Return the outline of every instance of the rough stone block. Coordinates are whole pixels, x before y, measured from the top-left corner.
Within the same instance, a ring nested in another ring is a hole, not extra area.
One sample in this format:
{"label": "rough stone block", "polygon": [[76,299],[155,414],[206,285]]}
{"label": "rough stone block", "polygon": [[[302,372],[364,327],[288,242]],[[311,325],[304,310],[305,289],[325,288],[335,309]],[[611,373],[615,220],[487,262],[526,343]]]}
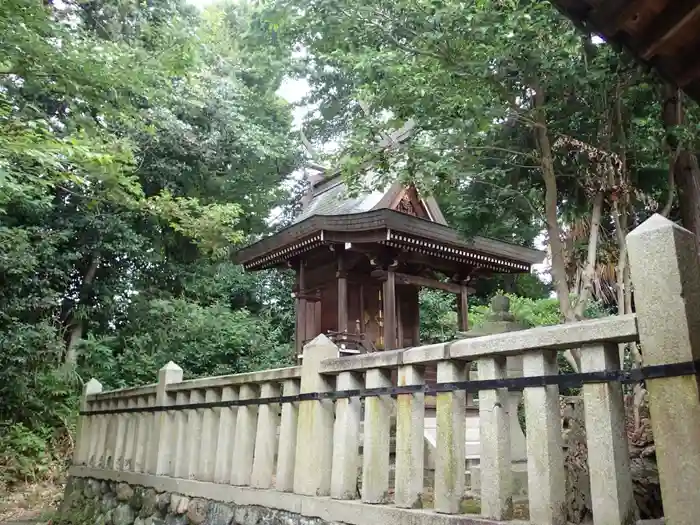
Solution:
{"label": "rough stone block", "polygon": [[144,493],[145,491],[143,487],[135,487],[133,490],[133,494],[130,500],[131,507],[138,511],[142,508],[143,502]]}
{"label": "rough stone block", "polygon": [[[157,509],[158,496],[155,490],[150,487],[143,492],[141,509],[140,510],[139,516],[145,518],[155,513]],[[168,501],[169,504],[169,498]]]}
{"label": "rough stone block", "polygon": [[189,498],[185,496],[178,494],[174,493],[170,495],[170,502],[168,510],[169,514],[178,514],[176,515],[184,514],[187,512],[189,504]]}
{"label": "rough stone block", "polygon": [[232,507],[228,505],[218,502],[213,501],[209,502],[205,522],[204,520],[204,525],[229,525],[234,517],[234,511]]}
{"label": "rough stone block", "polygon": [[168,514],[165,518],[165,525],[188,525],[187,515],[181,514],[183,515],[172,514]]}
{"label": "rough stone block", "polygon": [[164,515],[167,511],[170,503],[170,493],[161,493],[157,495],[156,502],[156,507],[158,511]]}
{"label": "rough stone block", "polygon": [[116,488],[116,497],[118,501],[125,502],[131,500],[134,494],[134,490],[128,484],[124,483],[119,483]]}
{"label": "rough stone block", "polygon": [[136,516],[134,510],[127,504],[119,504],[116,508],[112,510],[112,517],[111,521],[113,525],[131,525],[134,523]]}
{"label": "rough stone block", "polygon": [[207,516],[208,506],[208,502],[202,499],[197,498],[190,500],[187,510],[187,517],[190,522],[195,525],[199,525],[204,522]]}
{"label": "rough stone block", "polygon": [[117,507],[118,503],[116,495],[112,493],[107,493],[102,496],[101,503],[101,508],[103,512],[106,512]]}

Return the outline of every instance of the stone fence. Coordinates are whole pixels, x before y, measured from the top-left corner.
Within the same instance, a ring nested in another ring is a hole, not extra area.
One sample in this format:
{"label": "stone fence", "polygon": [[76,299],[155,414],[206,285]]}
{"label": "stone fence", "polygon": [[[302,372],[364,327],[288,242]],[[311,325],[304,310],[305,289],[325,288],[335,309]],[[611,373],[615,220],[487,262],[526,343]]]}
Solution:
{"label": "stone fence", "polygon": [[[700,350],[700,277],[691,234],[656,215],[628,236],[638,315],[614,317],[344,358],[333,343],[321,335],[305,347],[301,367],[183,381],[183,371],[171,362],[159,371],[157,384],[106,392],[95,379],[86,384],[72,476],[134,485],[239,505],[264,507],[330,522],[369,525],[381,523],[436,524],[470,524],[513,518],[508,388],[523,389],[526,428],[529,522],[536,525],[565,524],[565,476],[561,429],[557,350],[580,349],[594,525],[630,525],[636,521],[625,426],[618,344],[642,340],[652,415],[666,516],[673,525],[690,525],[700,521],[700,504],[694,494],[700,478],[700,406],[697,383],[687,370]],[[478,393],[480,422],[480,515],[464,515],[465,473],[465,418],[468,393]],[[424,480],[424,420],[426,395],[435,395],[437,428],[434,482],[427,489]],[[507,378],[506,358],[522,355],[523,378]],[[426,364],[437,364],[437,385],[425,386],[422,370]],[[395,475],[390,484],[390,453],[395,419]],[[471,381],[467,373],[475,362],[479,380]]]}

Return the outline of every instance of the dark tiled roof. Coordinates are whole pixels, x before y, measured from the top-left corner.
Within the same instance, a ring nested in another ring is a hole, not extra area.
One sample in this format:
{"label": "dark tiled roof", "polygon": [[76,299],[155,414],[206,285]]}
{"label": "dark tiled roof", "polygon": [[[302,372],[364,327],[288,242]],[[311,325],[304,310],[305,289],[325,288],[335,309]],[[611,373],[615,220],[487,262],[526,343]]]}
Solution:
{"label": "dark tiled roof", "polygon": [[295,224],[315,215],[323,216],[332,215],[347,215],[369,211],[377,205],[386,193],[382,191],[362,190],[353,195],[348,194],[347,186],[340,176],[336,176],[334,179],[327,181],[314,191],[313,195],[302,211],[294,220]]}
{"label": "dark tiled roof", "polygon": [[463,239],[458,233],[447,226],[387,209],[378,209],[371,211],[346,215],[314,215],[288,227],[274,235],[265,238],[239,251],[235,256],[236,262],[244,264],[251,263],[270,253],[277,252],[284,247],[322,232],[333,232],[358,233],[370,231],[386,230],[394,232],[402,232],[425,239],[432,240],[442,245],[472,250],[484,254],[500,257],[530,265],[541,262],[544,258],[544,252],[482,237],[475,237],[470,240]]}

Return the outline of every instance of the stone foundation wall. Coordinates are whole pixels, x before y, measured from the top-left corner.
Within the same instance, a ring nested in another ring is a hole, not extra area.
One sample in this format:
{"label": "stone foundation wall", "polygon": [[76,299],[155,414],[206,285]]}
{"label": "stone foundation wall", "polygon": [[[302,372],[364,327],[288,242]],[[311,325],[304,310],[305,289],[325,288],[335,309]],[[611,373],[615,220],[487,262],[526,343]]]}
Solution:
{"label": "stone foundation wall", "polygon": [[69,525],[344,525],[337,522],[331,523],[318,518],[311,518],[284,511],[255,506],[244,506],[191,497],[172,492],[158,492],[154,489],[109,481],[104,481],[88,478],[71,478],[66,489],[64,502],[59,513],[58,523]]}

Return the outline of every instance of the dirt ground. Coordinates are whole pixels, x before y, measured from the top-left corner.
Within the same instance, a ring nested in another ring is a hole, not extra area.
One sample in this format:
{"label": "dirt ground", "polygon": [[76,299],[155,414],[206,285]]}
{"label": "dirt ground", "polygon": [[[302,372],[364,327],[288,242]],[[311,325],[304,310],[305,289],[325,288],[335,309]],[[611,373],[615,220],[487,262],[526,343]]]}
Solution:
{"label": "dirt ground", "polygon": [[0,525],[20,525],[49,522],[52,514],[57,510],[62,498],[64,487],[63,482],[52,481],[42,483],[21,485],[8,492],[0,492]]}

